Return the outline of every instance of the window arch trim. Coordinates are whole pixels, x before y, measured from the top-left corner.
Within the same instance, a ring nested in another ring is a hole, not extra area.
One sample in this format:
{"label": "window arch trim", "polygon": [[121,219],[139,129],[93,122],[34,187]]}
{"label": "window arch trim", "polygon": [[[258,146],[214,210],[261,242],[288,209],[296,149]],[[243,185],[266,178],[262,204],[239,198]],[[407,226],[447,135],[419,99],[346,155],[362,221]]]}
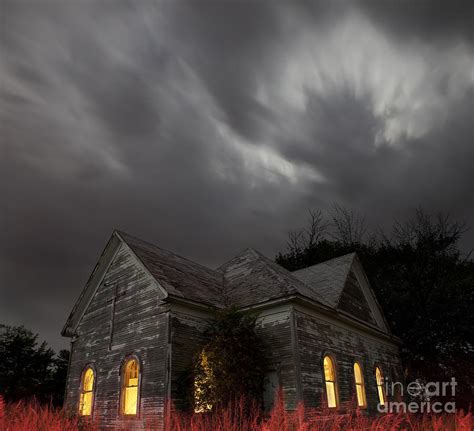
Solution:
{"label": "window arch trim", "polygon": [[[125,356],[123,360],[120,369],[120,378],[119,411],[119,415],[123,417],[132,418],[140,418],[141,390],[141,386],[143,367],[142,363],[138,355],[134,353],[132,353]],[[127,366],[131,361],[135,361],[137,365],[138,369],[137,374],[137,385],[133,384],[129,386],[126,386],[126,374],[125,376]],[[125,406],[127,394],[127,387],[129,388],[136,387],[136,400],[135,413],[125,413]]]}
{"label": "window arch trim", "polygon": [[[360,360],[356,359],[353,364],[353,368],[354,382],[356,393],[356,400],[358,408],[363,409],[367,409],[367,404],[366,387],[364,373],[364,369],[361,364]],[[356,368],[358,368],[359,376],[357,373]]]}
{"label": "window arch trim", "polygon": [[384,405],[387,401],[387,397],[385,392],[384,383],[384,372],[382,367],[380,363],[376,363],[374,369],[374,375],[376,384],[378,405]]}
{"label": "window arch trim", "polygon": [[[321,366],[323,376],[324,386],[324,392],[326,397],[327,407],[331,409],[337,409],[339,406],[339,394],[338,383],[337,362],[334,355],[328,352],[326,352],[322,355]],[[326,369],[326,358],[330,361],[331,366],[332,376],[327,376]],[[328,377],[332,378],[330,381]]]}
{"label": "window arch trim", "polygon": [[[93,363],[87,363],[83,368],[81,372],[79,391],[78,412],[80,416],[89,417],[93,417],[95,409],[95,398],[97,383],[97,373],[95,367]],[[84,389],[86,374],[90,369],[92,372],[92,389],[85,391]],[[90,394],[90,411],[87,415],[83,413],[83,406],[85,394]]]}

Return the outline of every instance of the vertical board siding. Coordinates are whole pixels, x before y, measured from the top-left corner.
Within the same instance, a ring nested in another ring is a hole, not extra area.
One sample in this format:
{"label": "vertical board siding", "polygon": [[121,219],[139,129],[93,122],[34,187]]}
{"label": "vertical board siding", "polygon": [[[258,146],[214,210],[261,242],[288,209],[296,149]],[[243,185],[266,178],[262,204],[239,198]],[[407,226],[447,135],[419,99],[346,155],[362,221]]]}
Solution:
{"label": "vertical board siding", "polygon": [[257,323],[257,331],[265,342],[265,347],[267,354],[267,363],[266,365],[269,370],[276,369],[286,408],[293,409],[296,407],[298,400],[297,391],[294,349],[292,343],[291,313],[289,309],[260,317]]}
{"label": "vertical board siding", "polygon": [[[90,364],[94,367],[96,374],[94,404],[94,419],[98,421],[102,429],[113,429],[123,423],[123,419],[119,414],[121,378],[120,373],[124,358],[133,352],[141,361],[141,378],[139,414],[137,418],[126,419],[127,425],[134,429],[142,429],[151,424],[162,424],[164,404],[166,394],[167,316],[160,306],[160,293],[154,281],[144,270],[126,246],[122,244],[94,296],[77,328],[77,337],[72,344],[71,359],[66,395],[66,409],[77,412],[78,408],[81,376],[83,369]],[[115,311],[112,316],[114,297],[116,292]],[[112,343],[111,338],[112,320],[113,324]]]}

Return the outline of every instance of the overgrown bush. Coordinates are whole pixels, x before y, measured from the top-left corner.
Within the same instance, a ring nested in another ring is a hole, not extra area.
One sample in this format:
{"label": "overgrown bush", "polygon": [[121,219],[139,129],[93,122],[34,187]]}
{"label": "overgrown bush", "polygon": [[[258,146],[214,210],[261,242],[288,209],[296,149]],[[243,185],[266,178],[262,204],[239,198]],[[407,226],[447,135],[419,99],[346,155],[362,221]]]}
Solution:
{"label": "overgrown bush", "polygon": [[207,411],[244,397],[257,403],[262,400],[265,366],[265,354],[264,343],[256,330],[256,316],[238,311],[235,307],[217,311],[204,333],[205,343],[194,358],[193,368],[194,382],[193,386],[194,396],[194,407],[196,411]]}

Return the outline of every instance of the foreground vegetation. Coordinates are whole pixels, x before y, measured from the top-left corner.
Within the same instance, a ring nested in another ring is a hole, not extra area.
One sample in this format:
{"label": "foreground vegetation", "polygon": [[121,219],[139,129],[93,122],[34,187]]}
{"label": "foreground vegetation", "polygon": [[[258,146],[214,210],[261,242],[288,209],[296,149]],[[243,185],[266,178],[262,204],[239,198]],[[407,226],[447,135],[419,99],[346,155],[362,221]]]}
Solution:
{"label": "foreground vegetation", "polygon": [[[328,431],[345,430],[360,431],[364,430],[381,431],[400,430],[423,431],[469,431],[473,429],[473,419],[470,413],[465,414],[461,411],[455,414],[429,415],[387,414],[372,419],[355,412],[345,415],[330,414],[316,410],[306,409],[301,404],[295,412],[285,412],[280,401],[270,414],[264,417],[258,408],[247,410],[247,403],[238,403],[208,414],[188,414],[172,412],[168,415],[167,431]],[[0,397],[0,431],[98,431],[99,427],[93,422],[83,421],[76,417],[70,417],[63,410],[35,403],[18,402],[5,404]],[[157,424],[148,424],[147,429],[151,431],[157,429]],[[120,428],[124,430],[129,428]]]}

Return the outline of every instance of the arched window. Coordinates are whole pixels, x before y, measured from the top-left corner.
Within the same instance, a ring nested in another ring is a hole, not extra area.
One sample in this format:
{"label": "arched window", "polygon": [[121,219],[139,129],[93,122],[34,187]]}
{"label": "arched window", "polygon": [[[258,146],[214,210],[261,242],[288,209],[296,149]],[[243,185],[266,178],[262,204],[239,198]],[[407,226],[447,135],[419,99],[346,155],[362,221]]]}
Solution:
{"label": "arched window", "polygon": [[375,372],[376,381],[377,387],[378,392],[379,404],[383,405],[386,402],[385,397],[384,386],[384,382],[383,375],[381,370],[377,365]]}
{"label": "arched window", "polygon": [[138,410],[139,388],[139,377],[140,369],[138,360],[135,358],[131,358],[126,361],[123,367],[121,405],[121,411],[123,415],[137,415]]}
{"label": "arched window", "polygon": [[93,403],[93,399],[95,376],[93,369],[89,367],[85,369],[82,375],[81,388],[79,407],[79,414],[82,416],[90,416],[92,413]]}
{"label": "arched window", "polygon": [[332,358],[329,356],[324,356],[324,373],[326,389],[327,400],[329,408],[337,408],[337,391],[336,376],[334,364]]}
{"label": "arched window", "polygon": [[354,366],[354,376],[356,389],[357,401],[359,407],[364,408],[367,406],[364,379],[361,367],[359,363],[355,361]]}

